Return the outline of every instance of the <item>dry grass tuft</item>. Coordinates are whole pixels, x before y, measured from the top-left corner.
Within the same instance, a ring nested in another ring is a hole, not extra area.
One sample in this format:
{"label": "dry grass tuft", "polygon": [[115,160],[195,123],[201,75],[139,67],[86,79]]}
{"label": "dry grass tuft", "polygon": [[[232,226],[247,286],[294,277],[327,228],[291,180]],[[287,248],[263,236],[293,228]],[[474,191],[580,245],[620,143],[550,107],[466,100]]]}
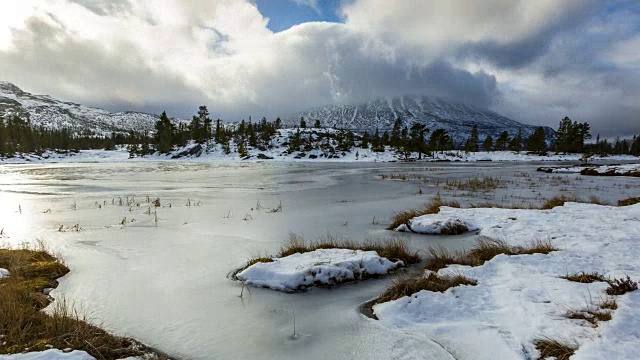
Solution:
{"label": "dry grass tuft", "polygon": [[405,277],[397,277],[387,289],[380,296],[375,302],[376,304],[395,300],[405,296],[409,296],[423,290],[435,292],[444,292],[450,288],[462,285],[469,285],[473,286],[477,285],[477,281],[466,277],[462,275],[448,276],[440,276],[434,273],[430,273],[427,277],[419,277],[415,278]]}
{"label": "dry grass tuft", "polygon": [[635,198],[631,198],[620,200],[618,202],[618,206],[627,206],[634,205],[640,203],[640,197],[633,197]]}
{"label": "dry grass tuft", "polygon": [[596,305],[602,309],[616,310],[618,309],[618,305],[616,300],[612,298],[611,299],[607,299],[603,300],[599,303]]}
{"label": "dry grass tuft", "polygon": [[490,178],[471,178],[464,181],[456,181],[458,180],[447,181],[445,186],[449,189],[456,190],[464,190],[472,192],[485,191],[491,191],[499,188],[504,187],[507,182],[498,178],[488,177]]}
{"label": "dry grass tuft", "polygon": [[570,319],[577,320],[585,320],[596,327],[598,322],[611,320],[612,316],[612,312],[608,310],[604,309],[599,309],[594,307],[579,311],[571,311],[567,312],[566,317]]}
{"label": "dry grass tuft", "polygon": [[248,261],[247,265],[242,270],[258,262],[272,262],[274,258],[279,258],[284,257],[298,253],[303,253],[310,252],[321,249],[344,249],[368,251],[376,251],[379,256],[386,258],[393,262],[400,260],[406,265],[414,264],[420,262],[420,258],[416,252],[410,251],[405,241],[399,238],[383,239],[369,239],[363,242],[358,242],[345,238],[328,235],[314,242],[307,242],[300,234],[290,233],[288,242],[282,246],[279,253],[272,257],[266,256],[256,257]]}
{"label": "dry grass tuft", "polygon": [[605,282],[609,282],[607,278],[597,272],[589,273],[585,272],[582,272],[571,275],[567,275],[560,278],[562,278],[571,281],[581,283]]}
{"label": "dry grass tuft", "polygon": [[392,224],[386,229],[390,230],[394,230],[399,226],[404,224],[408,224],[410,220],[416,217],[429,214],[436,214],[440,212],[440,207],[445,206],[457,208],[460,208],[460,204],[455,201],[443,201],[440,195],[436,195],[430,202],[426,204],[422,210],[416,209],[411,209],[404,211],[396,213],[392,218]]}
{"label": "dry grass tuft", "polygon": [[626,293],[638,290],[638,283],[631,280],[629,276],[625,277],[627,278],[609,280],[609,286],[606,290],[607,295],[622,295]]}
{"label": "dry grass tuft", "polygon": [[568,360],[574,354],[577,349],[577,346],[570,345],[551,339],[546,338],[534,341],[535,348],[540,352],[539,360],[550,358],[554,358],[557,360]]}
{"label": "dry grass tuft", "polygon": [[541,205],[540,209],[544,210],[551,209],[556,208],[554,207],[562,206],[567,202],[578,202],[580,201],[576,196],[572,195],[557,195],[547,200]]}
{"label": "dry grass tuft", "polygon": [[114,336],[97,327],[90,324],[63,300],[57,300],[48,313],[41,311],[51,303],[52,299],[43,293],[44,289],[57,287],[57,278],[67,273],[69,269],[42,248],[12,250],[0,249],[0,267],[9,270],[10,276],[0,280],[0,330],[3,344],[0,348],[0,354],[19,353],[26,351],[44,351],[50,346],[59,349],[68,348],[85,351],[99,359],[116,359],[144,355],[145,347],[130,340]]}
{"label": "dry grass tuft", "polygon": [[426,263],[425,268],[432,271],[436,271],[452,264],[456,264],[470,266],[481,266],[486,262],[501,254],[512,256],[515,255],[547,254],[558,250],[548,241],[537,240],[526,246],[511,247],[505,241],[484,237],[476,240],[476,246],[470,250],[465,252],[452,253],[443,248],[430,248],[429,251],[431,257]]}

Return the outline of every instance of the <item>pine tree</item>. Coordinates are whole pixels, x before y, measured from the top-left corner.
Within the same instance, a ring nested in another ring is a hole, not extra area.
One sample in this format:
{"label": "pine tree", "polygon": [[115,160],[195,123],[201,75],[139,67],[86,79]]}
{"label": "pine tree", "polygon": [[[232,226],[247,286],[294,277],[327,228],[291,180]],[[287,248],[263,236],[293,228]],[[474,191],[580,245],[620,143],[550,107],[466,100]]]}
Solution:
{"label": "pine tree", "polygon": [[491,135],[487,135],[483,143],[483,150],[487,152],[492,151],[493,147],[493,140]]}
{"label": "pine tree", "polygon": [[465,144],[465,151],[470,152],[477,152],[479,149],[479,139],[478,130],[476,125],[475,124],[472,128],[471,133],[466,143]]}
{"label": "pine tree", "polygon": [[368,149],[369,145],[369,135],[367,131],[366,130],[362,136],[361,141],[361,148],[366,149]]}
{"label": "pine tree", "polygon": [[306,123],[303,116],[302,118],[301,116],[299,127],[302,128],[306,128]]}
{"label": "pine tree", "polygon": [[537,127],[532,135],[527,138],[525,142],[525,149],[528,151],[543,153],[542,152],[546,151],[547,147],[546,140],[546,133],[543,127]]}
{"label": "pine tree", "polygon": [[320,121],[321,120],[316,120],[314,126],[314,128],[320,128],[322,127]]}
{"label": "pine tree", "polygon": [[522,134],[522,130],[523,129],[519,128],[518,133],[509,143],[509,150],[514,151],[518,151],[518,152],[522,150],[523,139]]}
{"label": "pine tree", "polygon": [[496,140],[494,145],[494,149],[497,150],[502,151],[506,150],[510,140],[508,132],[505,129]]}

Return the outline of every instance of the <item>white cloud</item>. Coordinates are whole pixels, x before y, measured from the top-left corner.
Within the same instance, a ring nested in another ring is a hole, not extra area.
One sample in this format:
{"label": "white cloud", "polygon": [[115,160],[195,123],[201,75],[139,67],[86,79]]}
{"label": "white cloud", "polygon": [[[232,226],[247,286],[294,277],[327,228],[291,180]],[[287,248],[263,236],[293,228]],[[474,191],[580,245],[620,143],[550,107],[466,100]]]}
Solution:
{"label": "white cloud", "polygon": [[[515,1],[434,0],[416,1],[356,0],[344,3],[345,24],[306,23],[275,34],[267,28],[268,19],[260,13],[252,0],[222,0],[202,2],[189,2],[178,0],[22,0],[0,2],[0,79],[12,81],[30,91],[46,93],[66,99],[119,110],[129,108],[155,111],[168,110],[184,117],[201,104],[208,104],[214,115],[234,119],[249,116],[285,116],[308,107],[335,102],[351,102],[374,96],[404,93],[424,93],[487,105],[494,104],[515,118],[542,123],[541,117],[555,117],[556,113],[544,109],[562,109],[565,115],[599,113],[612,108],[597,101],[599,94],[628,113],[638,108],[617,94],[610,79],[625,75],[603,73],[592,65],[598,58],[620,68],[637,66],[637,39],[618,44],[623,30],[597,33],[612,51],[606,56],[590,45],[593,29],[612,29],[620,22],[591,21],[590,13],[597,2],[565,0]],[[639,95],[631,81],[626,81],[626,94]],[[316,0],[295,0],[317,8]],[[627,20],[623,29],[633,29],[633,20]],[[593,104],[571,98],[589,99]],[[598,82],[588,86],[588,78]],[[591,22],[591,30],[582,25]]]}

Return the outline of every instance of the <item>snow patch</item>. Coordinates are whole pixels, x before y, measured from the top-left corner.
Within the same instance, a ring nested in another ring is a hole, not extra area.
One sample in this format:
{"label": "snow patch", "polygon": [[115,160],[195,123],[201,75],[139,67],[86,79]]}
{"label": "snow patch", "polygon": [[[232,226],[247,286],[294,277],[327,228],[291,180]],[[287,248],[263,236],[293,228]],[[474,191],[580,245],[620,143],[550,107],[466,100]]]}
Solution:
{"label": "snow patch", "polygon": [[56,360],[60,359],[65,360],[95,360],[95,358],[83,351],[78,351],[64,352],[60,350],[56,349],[49,349],[49,350],[38,352],[32,352],[19,354],[5,355],[0,355],[0,360]]}
{"label": "snow patch", "polygon": [[11,276],[10,275],[10,274],[8,270],[3,268],[0,268],[0,279],[7,277]]}
{"label": "snow patch", "polygon": [[458,217],[452,217],[440,218],[433,215],[426,215],[414,218],[410,220],[408,225],[404,224],[395,229],[396,231],[411,232],[434,235],[457,235],[465,232],[476,231],[480,229],[479,227],[470,221],[462,219]]}
{"label": "snow patch", "polygon": [[468,277],[478,280],[478,285],[452,288],[443,293],[422,291],[407,297],[373,306],[374,311],[382,324],[405,332],[421,334],[439,343],[459,359],[520,359],[537,358],[534,341],[541,337],[576,342],[579,347],[572,359],[637,359],[640,342],[640,291],[632,292],[615,297],[620,308],[612,312],[612,320],[600,323],[594,327],[582,320],[570,320],[565,315],[568,310],[579,311],[608,298],[605,291],[609,284],[601,282],[586,284],[571,282],[559,277],[580,272],[598,272],[607,277],[630,276],[633,281],[640,281],[640,249],[637,245],[640,240],[640,204],[623,207],[604,206],[589,204],[567,203],[550,210],[494,209],[479,208],[469,209],[441,208],[440,213],[423,217],[431,222],[455,217],[474,222],[480,229],[480,235],[507,241],[512,246],[522,246],[537,240],[550,239],[560,250],[547,255],[541,254],[512,256],[500,255],[478,267],[451,265],[439,271],[440,275],[464,273]]}
{"label": "snow patch", "polygon": [[343,249],[321,249],[305,253],[299,253],[276,259],[272,262],[266,263],[257,263],[237,274],[238,280],[245,281],[248,285],[259,286],[284,291],[293,291],[315,285],[332,285],[373,275],[383,275],[396,268],[405,265],[402,261],[393,262],[380,256],[374,251],[367,251]]}

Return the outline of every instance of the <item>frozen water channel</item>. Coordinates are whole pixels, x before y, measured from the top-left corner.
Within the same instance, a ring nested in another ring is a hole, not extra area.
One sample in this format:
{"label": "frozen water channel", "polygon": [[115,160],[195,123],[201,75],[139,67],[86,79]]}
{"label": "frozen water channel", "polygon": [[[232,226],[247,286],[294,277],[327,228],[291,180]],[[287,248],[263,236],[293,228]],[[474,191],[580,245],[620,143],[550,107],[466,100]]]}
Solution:
{"label": "frozen water channel", "polygon": [[[638,179],[586,177],[575,174],[536,174],[536,163],[419,164],[329,164],[287,163],[215,164],[168,162],[162,163],[13,165],[0,166],[0,228],[7,237],[0,240],[10,245],[41,239],[73,269],[52,295],[74,303],[87,314],[90,320],[120,335],[130,336],[171,355],[187,359],[404,359],[446,359],[450,356],[430,339],[387,328],[359,313],[358,306],[380,294],[389,279],[372,280],[331,289],[316,289],[303,293],[287,294],[252,287],[250,295],[240,299],[241,284],[227,279],[226,274],[244,264],[249,257],[276,252],[292,231],[312,240],[329,232],[359,240],[372,237],[403,236],[419,251],[438,244],[451,248],[461,248],[473,243],[473,236],[445,237],[398,234],[384,230],[393,212],[421,206],[439,191],[445,199],[454,197],[462,203],[538,203],[542,198],[569,192],[584,198],[594,195],[609,202],[638,194]],[[491,176],[505,180],[507,185],[494,191],[473,193],[445,187],[446,181]],[[161,199],[156,218],[147,213],[146,197]],[[380,174],[406,174],[406,180],[381,179]],[[135,197],[132,206],[118,203]],[[269,212],[282,203],[282,212]],[[293,338],[294,312],[297,337]],[[77,223],[82,231],[71,230]]]}

